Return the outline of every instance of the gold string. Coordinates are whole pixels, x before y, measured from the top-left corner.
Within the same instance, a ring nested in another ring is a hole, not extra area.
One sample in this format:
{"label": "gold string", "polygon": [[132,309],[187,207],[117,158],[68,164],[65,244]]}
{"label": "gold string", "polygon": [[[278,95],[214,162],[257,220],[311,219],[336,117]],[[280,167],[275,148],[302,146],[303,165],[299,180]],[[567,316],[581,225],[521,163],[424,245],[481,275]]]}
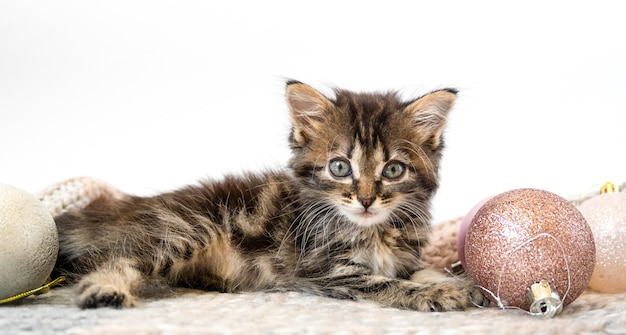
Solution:
{"label": "gold string", "polygon": [[65,276],[60,276],[54,280],[50,281],[38,288],[22,293],[6,298],[0,300],[0,304],[2,304],[10,302],[29,296],[33,294],[44,293],[48,292],[49,289],[59,284],[65,280]]}

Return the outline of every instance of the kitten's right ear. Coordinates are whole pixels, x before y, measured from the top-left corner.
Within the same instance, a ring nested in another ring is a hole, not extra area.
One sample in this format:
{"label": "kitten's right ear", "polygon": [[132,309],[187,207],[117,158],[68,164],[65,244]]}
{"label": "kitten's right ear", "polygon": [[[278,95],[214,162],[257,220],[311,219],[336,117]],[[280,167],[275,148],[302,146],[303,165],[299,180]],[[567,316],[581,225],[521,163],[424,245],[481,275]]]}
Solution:
{"label": "kitten's right ear", "polygon": [[447,122],[447,117],[455,102],[457,91],[454,89],[442,89],[427,94],[413,101],[405,107],[405,111],[411,115],[414,121],[414,128],[421,139],[421,142],[427,144],[433,150],[439,148],[442,142],[442,135]]}
{"label": "kitten's right ear", "polygon": [[299,146],[303,146],[307,144],[312,137],[319,132],[326,119],[325,111],[332,107],[334,103],[316,90],[307,85],[297,81],[288,81],[286,85],[286,98],[291,117],[293,127],[292,138]]}

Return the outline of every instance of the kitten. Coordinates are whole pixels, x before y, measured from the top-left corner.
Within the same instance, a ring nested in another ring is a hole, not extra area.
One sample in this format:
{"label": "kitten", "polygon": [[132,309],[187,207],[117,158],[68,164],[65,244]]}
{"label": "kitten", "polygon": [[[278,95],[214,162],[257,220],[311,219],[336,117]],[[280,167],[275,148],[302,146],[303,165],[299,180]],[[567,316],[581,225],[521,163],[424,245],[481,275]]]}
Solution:
{"label": "kitten", "polygon": [[292,121],[290,144],[293,155],[286,170],[226,177],[218,181],[209,181],[152,197],[101,198],[83,210],[63,214],[55,218],[59,231],[60,251],[55,271],[77,283],[77,304],[83,308],[136,306],[142,287],[154,283],[225,292],[272,290],[292,290],[345,299],[369,299],[383,306],[429,311],[459,310],[488,303],[479,289],[467,279],[417,275],[418,283],[409,279],[414,273],[423,269],[419,251],[428,241],[429,209],[431,198],[438,186],[438,170],[443,144],[442,136],[447,116],[455,101],[456,91],[451,89],[438,90],[409,102],[402,102],[396,93],[355,93],[337,89],[333,100],[301,82],[289,81],[286,87],[286,98]]}

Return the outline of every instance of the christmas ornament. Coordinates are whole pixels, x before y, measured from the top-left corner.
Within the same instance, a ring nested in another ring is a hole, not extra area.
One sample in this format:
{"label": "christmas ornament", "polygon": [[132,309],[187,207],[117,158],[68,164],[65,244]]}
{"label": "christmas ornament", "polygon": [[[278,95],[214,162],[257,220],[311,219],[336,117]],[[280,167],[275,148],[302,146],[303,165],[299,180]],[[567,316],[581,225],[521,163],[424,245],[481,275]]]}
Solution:
{"label": "christmas ornament", "polygon": [[482,200],[475,205],[463,218],[461,224],[459,228],[459,232],[457,236],[457,252],[462,266],[464,269],[466,265],[465,260],[465,241],[467,233],[468,228],[473,218],[477,212],[492,196],[491,196]]}
{"label": "christmas ornament", "polygon": [[20,297],[25,293],[33,290],[45,283],[51,273],[58,254],[58,239],[56,225],[46,207],[34,196],[16,187],[0,184],[0,302],[14,300],[8,297],[16,295]]}
{"label": "christmas ornament", "polygon": [[600,195],[591,198],[582,203],[578,208],[589,224],[594,236],[596,247],[596,258],[595,267],[589,285],[592,289],[605,293],[611,293],[626,292],[626,193],[619,193],[619,189],[611,183],[606,183],[603,188]]}
{"label": "christmas ornament", "polygon": [[550,192],[534,189],[517,189],[497,195],[486,201],[477,211],[468,227],[465,239],[465,271],[485,292],[489,298],[503,308],[514,306],[528,311],[533,315],[544,317],[551,317],[557,314],[580,295],[588,285],[592,273],[595,260],[595,246],[591,230],[582,214],[568,201]]}

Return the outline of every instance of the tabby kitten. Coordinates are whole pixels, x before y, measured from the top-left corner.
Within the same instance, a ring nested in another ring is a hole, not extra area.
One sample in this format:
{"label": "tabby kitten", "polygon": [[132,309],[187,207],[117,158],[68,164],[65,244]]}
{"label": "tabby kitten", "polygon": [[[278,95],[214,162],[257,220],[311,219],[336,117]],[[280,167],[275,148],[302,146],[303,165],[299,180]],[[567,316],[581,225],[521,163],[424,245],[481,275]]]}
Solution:
{"label": "tabby kitten", "polygon": [[337,298],[373,300],[383,306],[429,311],[459,310],[487,303],[479,289],[466,279],[427,275],[422,270],[410,280],[413,274],[423,269],[419,251],[428,241],[429,207],[431,198],[438,186],[438,170],[443,144],[442,136],[447,116],[455,101],[456,91],[451,89],[439,90],[405,103],[395,93],[367,94],[336,89],[333,100],[301,82],[289,81],[286,87],[286,97],[292,121],[290,144],[293,155],[286,170],[226,177],[218,181],[209,181],[152,197],[102,198],[82,210],[63,214],[55,218],[59,230],[60,248],[56,271],[77,283],[77,304],[83,308],[136,306],[137,296],[147,284],[156,283],[225,292],[272,290],[293,290]]}

